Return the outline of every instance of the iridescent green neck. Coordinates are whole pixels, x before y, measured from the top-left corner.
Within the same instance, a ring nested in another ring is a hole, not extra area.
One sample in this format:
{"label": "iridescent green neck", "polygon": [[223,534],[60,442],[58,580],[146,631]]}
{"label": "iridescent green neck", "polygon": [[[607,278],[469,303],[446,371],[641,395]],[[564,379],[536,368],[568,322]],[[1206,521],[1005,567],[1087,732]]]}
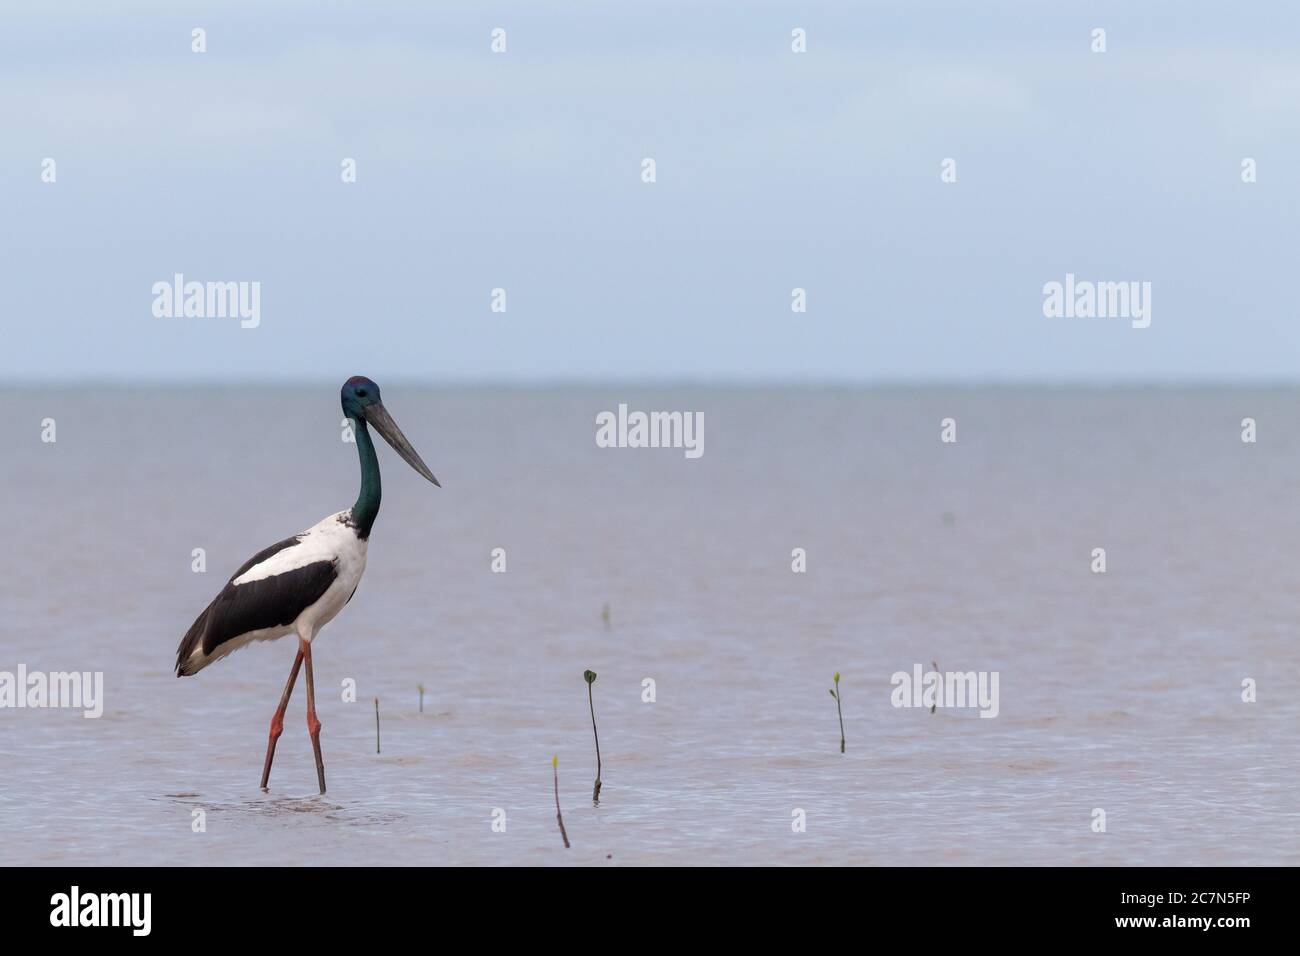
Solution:
{"label": "iridescent green neck", "polygon": [[359,537],[364,539],[368,537],[379,510],[382,494],[380,472],[376,453],[365,422],[352,417],[354,434],[361,467],[361,487],[355,504],[352,509],[352,519],[357,528]]}

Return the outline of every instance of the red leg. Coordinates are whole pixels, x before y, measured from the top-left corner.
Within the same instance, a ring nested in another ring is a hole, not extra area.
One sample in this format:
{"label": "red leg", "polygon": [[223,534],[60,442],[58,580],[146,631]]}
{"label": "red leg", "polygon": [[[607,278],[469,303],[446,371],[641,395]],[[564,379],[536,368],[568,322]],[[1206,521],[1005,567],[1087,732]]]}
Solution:
{"label": "red leg", "polygon": [[310,642],[300,639],[300,655],[305,659],[306,665],[307,699],[307,723],[312,742],[318,776],[319,787],[321,795],[326,792],[326,787],[320,741],[319,736],[321,725],[316,713],[311,648]]}
{"label": "red leg", "polygon": [[296,657],[278,707],[271,720],[267,749],[261,783],[261,789],[265,792],[268,788],[269,777],[277,741],[283,731],[283,719],[299,670],[304,658],[304,652],[300,649]]}

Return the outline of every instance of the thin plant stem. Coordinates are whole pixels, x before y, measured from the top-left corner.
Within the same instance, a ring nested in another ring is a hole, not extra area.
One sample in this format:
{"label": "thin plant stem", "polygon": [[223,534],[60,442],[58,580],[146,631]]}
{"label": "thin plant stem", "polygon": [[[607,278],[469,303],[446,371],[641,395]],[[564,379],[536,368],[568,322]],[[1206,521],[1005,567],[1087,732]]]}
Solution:
{"label": "thin plant stem", "polygon": [[593,726],[593,731],[597,760],[597,773],[593,789],[593,804],[598,804],[602,785],[601,778],[601,760],[596,722],[594,711],[594,701],[592,687],[596,678],[595,672],[587,671],[583,674],[587,681],[589,690],[589,705]]}
{"label": "thin plant stem", "polygon": [[557,821],[562,837],[565,849],[571,848],[564,825],[561,812],[558,791],[558,754],[553,759],[554,792],[557,813],[556,814]]}
{"label": "thin plant stem", "polygon": [[841,732],[841,753],[845,754],[845,738],[842,711],[842,704],[839,687],[840,676],[838,672],[834,674],[835,690],[834,694],[837,704],[837,711]]}

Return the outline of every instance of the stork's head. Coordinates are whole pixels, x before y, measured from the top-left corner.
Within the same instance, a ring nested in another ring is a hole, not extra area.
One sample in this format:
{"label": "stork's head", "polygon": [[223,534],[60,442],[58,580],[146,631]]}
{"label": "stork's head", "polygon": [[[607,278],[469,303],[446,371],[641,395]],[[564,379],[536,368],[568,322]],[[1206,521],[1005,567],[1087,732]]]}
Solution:
{"label": "stork's head", "polygon": [[345,416],[356,422],[371,425],[413,469],[435,485],[441,487],[439,482],[403,434],[382,403],[379,386],[370,379],[363,376],[353,376],[346,381],[341,390],[341,405]]}
{"label": "stork's head", "polygon": [[341,404],[345,416],[359,420],[364,418],[364,409],[375,404],[382,404],[379,386],[371,380],[363,376],[353,376],[346,381],[341,390]]}

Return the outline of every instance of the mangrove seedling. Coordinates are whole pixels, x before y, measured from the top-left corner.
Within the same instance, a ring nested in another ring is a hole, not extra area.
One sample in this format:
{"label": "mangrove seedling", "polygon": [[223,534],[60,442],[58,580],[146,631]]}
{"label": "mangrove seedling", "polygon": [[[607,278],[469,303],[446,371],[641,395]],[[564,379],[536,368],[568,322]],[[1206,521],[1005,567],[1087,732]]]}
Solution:
{"label": "mangrove seedling", "polygon": [[423,705],[425,690],[425,686],[421,683],[417,685],[419,697],[419,713],[423,714]]}
{"label": "mangrove seedling", "polygon": [[553,761],[554,793],[557,813],[556,814],[557,820],[565,848],[570,848],[570,844],[567,837],[561,814],[558,790],[558,755],[554,755]]}
{"label": "mangrove seedling", "polygon": [[585,670],[583,675],[589,689],[589,704],[592,719],[597,761],[597,771],[593,791],[593,804],[598,806],[601,787],[601,762],[599,746],[599,742],[594,713],[594,704],[592,686],[597,677],[596,672],[589,670]]}
{"label": "mangrove seedling", "polygon": [[835,672],[833,677],[835,688],[829,690],[830,695],[836,700],[841,732],[841,754],[845,753],[845,742],[841,698],[839,690],[840,672]]}
{"label": "mangrove seedling", "polygon": [[[938,696],[938,690],[936,690],[936,695],[935,700],[932,704],[930,711],[932,715],[935,714],[937,705]],[[932,666],[935,671],[939,673],[939,668],[936,660],[932,660]],[[941,688],[942,684],[939,685]]]}
{"label": "mangrove seedling", "polygon": [[376,729],[376,753],[380,754],[380,728],[379,705],[379,700],[375,696],[374,700]]}

